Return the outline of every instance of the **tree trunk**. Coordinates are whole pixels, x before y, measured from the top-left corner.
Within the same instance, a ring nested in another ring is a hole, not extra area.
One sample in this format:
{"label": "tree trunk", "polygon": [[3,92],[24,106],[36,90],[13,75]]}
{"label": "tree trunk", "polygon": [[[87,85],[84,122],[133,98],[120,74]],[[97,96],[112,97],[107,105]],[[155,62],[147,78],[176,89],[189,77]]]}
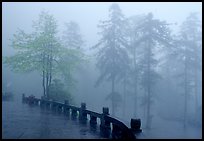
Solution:
{"label": "tree trunk", "polygon": [[43,81],[42,79],[43,83],[42,86],[43,84],[43,91],[44,97],[46,97],[46,93],[45,80],[45,54],[43,52]]}
{"label": "tree trunk", "polygon": [[49,64],[48,73],[49,71],[48,75],[48,79],[49,83],[48,82],[48,87],[47,92],[48,90],[48,95],[49,97],[47,98],[50,98],[50,91],[49,91],[52,80],[52,58],[51,54],[49,60]]}
{"label": "tree trunk", "polygon": [[49,100],[49,55],[47,56],[46,69],[46,87],[47,97]]}
{"label": "tree trunk", "polygon": [[114,95],[115,89],[114,91],[114,86],[115,84],[114,83],[115,79],[112,73],[112,115],[115,116],[115,103],[114,105],[115,101],[114,97],[115,99]]}
{"label": "tree trunk", "polygon": [[150,80],[151,82],[150,77],[150,57],[151,53],[150,44],[150,40],[148,46],[147,62],[147,123],[146,127],[149,128],[151,127],[151,123],[150,119],[151,121],[150,117],[151,119],[150,114],[150,97],[151,99],[150,94]]}
{"label": "tree trunk", "polygon": [[126,80],[127,82],[126,78],[126,74],[125,73],[123,85],[124,87],[123,86],[124,93],[124,97],[123,110],[123,115],[125,118],[126,112],[125,113],[126,110]]}
{"label": "tree trunk", "polygon": [[148,85],[148,89],[147,93],[148,91],[147,95],[148,93],[147,98],[147,128],[150,128],[151,127],[151,123],[150,110],[150,85]]}
{"label": "tree trunk", "polygon": [[194,87],[195,91],[195,120],[197,123],[198,117],[198,111],[197,113],[198,109],[198,72],[197,71],[198,65],[197,50],[197,46],[195,46],[195,73],[194,71],[195,75],[195,87],[194,85],[195,89]]}
{"label": "tree trunk", "polygon": [[198,82],[197,70],[194,71],[196,71],[195,74],[196,72],[195,77],[195,119],[197,122],[198,118],[198,87],[197,84],[198,86],[197,82],[198,84],[197,80]]}
{"label": "tree trunk", "polygon": [[45,73],[43,69],[43,85],[42,83],[43,87],[43,93],[44,97],[46,97],[46,93],[45,82]]}
{"label": "tree trunk", "polygon": [[135,94],[134,103],[134,109],[135,107],[134,113],[134,117],[138,116],[137,115],[137,74],[136,61],[136,50],[134,46],[133,54],[134,52],[133,58],[134,56],[133,60],[134,58],[133,63],[134,61],[134,87],[135,85],[134,90],[134,96]]}
{"label": "tree trunk", "polygon": [[[147,107],[148,106],[144,105],[143,110],[144,119],[147,119]],[[145,90],[144,97],[145,101],[147,98],[147,92]]]}
{"label": "tree trunk", "polygon": [[49,61],[50,65],[50,69],[49,67],[50,74],[49,77],[49,87],[51,85],[52,79],[52,65],[53,61],[52,48],[51,48],[50,61],[49,59],[50,63]]}
{"label": "tree trunk", "polygon": [[185,62],[184,67],[184,128],[186,128],[186,123],[187,109],[187,57],[186,48],[185,51],[185,60],[184,64]]}
{"label": "tree trunk", "polygon": [[49,52],[47,66],[47,73],[48,71],[47,76],[48,74],[47,79],[47,93],[49,99],[50,97],[50,86],[52,82],[52,66],[53,60],[52,47],[52,43],[49,43]]}
{"label": "tree trunk", "polygon": [[48,100],[49,98],[49,85],[48,83],[49,79],[49,75],[47,71],[46,76],[46,90]]}

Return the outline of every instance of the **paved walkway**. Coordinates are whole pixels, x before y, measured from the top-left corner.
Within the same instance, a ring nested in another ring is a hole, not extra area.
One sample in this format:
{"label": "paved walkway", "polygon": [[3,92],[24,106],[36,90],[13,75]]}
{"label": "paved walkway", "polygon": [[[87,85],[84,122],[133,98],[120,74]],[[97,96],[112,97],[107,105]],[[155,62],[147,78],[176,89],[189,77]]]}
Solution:
{"label": "paved walkway", "polygon": [[[48,110],[44,110],[37,106],[30,106],[27,104],[22,104],[21,100],[12,102],[6,101],[2,101],[2,138],[5,139],[98,139],[102,138],[99,131],[99,127],[95,130],[91,130],[90,127],[89,122],[85,125],[80,124],[78,118],[77,120],[73,120],[68,117],[63,115],[63,113],[59,114]],[[184,138],[189,139],[202,138],[202,129],[190,127],[190,126],[184,131],[181,123],[164,120],[160,118],[159,119],[154,119],[153,129],[147,130],[143,129],[143,132],[136,137],[141,138],[150,138],[156,139],[165,138],[174,139]]]}
{"label": "paved walkway", "polygon": [[20,101],[12,101],[14,102],[4,101],[2,103],[2,138],[5,139],[50,139],[54,138],[67,139],[92,139],[101,138],[99,133],[99,129],[95,130],[90,130],[90,127],[88,121],[86,125],[79,124],[79,120],[73,120],[71,119],[67,116],[61,115],[58,113],[53,113],[52,111],[44,110],[39,107],[34,106],[30,106],[26,104],[21,104],[23,103],[19,100]]}

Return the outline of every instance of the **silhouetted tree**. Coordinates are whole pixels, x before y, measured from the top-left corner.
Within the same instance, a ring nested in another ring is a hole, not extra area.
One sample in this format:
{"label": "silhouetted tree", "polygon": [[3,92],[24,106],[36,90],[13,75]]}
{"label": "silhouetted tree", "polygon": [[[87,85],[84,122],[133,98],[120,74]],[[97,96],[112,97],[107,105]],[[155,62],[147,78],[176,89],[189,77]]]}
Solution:
{"label": "silhouetted tree", "polygon": [[197,116],[198,102],[198,84],[200,83],[198,79],[199,75],[200,72],[201,74],[201,42],[202,44],[201,37],[201,29],[200,22],[196,14],[197,13],[191,13],[182,24],[180,33],[176,40],[177,52],[179,52],[177,55],[176,61],[180,62],[180,64],[183,69],[183,71],[178,72],[177,77],[178,75],[181,80],[180,86],[184,88],[184,92],[183,90],[184,96],[184,127],[186,127],[188,106],[188,97],[194,93],[195,101],[195,116]]}
{"label": "silhouetted tree", "polygon": [[133,84],[132,85],[134,93],[134,117],[136,117],[138,112],[137,107],[137,102],[138,104],[137,98],[138,100],[138,94],[137,94],[139,82],[139,77],[141,69],[137,66],[139,65],[138,63],[142,56],[141,54],[142,48],[140,44],[138,42],[139,37],[139,33],[137,27],[140,21],[144,19],[145,16],[143,15],[135,15],[137,16],[133,16],[128,19],[129,23],[128,26],[129,24],[128,32],[129,46],[128,50],[131,61],[131,68],[130,66],[131,74],[131,79]]}
{"label": "silhouetted tree", "polygon": [[80,28],[78,24],[75,22],[72,21],[68,23],[65,23],[66,28],[64,32],[63,33],[63,40],[65,47],[73,49],[80,49],[84,43],[83,39],[82,41],[82,36],[80,32]]}
{"label": "silhouetted tree", "polygon": [[138,68],[140,68],[141,74],[141,83],[147,95],[145,96],[144,105],[146,102],[147,106],[147,122],[146,127],[150,129],[151,125],[152,116],[150,113],[151,109],[150,111],[151,104],[153,101],[153,89],[154,85],[161,76],[157,73],[156,69],[158,61],[155,57],[154,54],[158,49],[158,48],[163,46],[165,47],[169,46],[170,35],[170,31],[167,27],[168,24],[164,21],[156,20],[158,19],[153,19],[153,14],[149,13],[144,19],[139,22],[135,31],[138,32],[138,37],[136,43],[137,44],[142,46],[143,50],[142,55],[143,53],[143,57],[139,60],[138,64]]}
{"label": "silhouetted tree", "polygon": [[97,45],[94,46],[94,48],[99,48],[97,55],[97,66],[100,70],[101,74],[96,83],[96,85],[98,85],[105,79],[109,81],[111,81],[112,89],[110,95],[112,96],[108,96],[112,101],[112,114],[115,115],[115,109],[117,101],[118,96],[120,96],[118,92],[115,92],[115,88],[116,80],[120,75],[122,73],[124,73],[120,71],[127,66],[128,62],[128,56],[125,47],[127,43],[124,37],[124,31],[125,19],[123,15],[121,10],[117,4],[112,4],[109,10],[110,14],[109,17],[110,19],[106,21],[102,21],[100,26],[99,24],[99,26],[102,30],[101,35],[102,33],[102,37]]}
{"label": "silhouetted tree", "polygon": [[[65,49],[66,47],[66,52],[62,55],[60,60],[59,65],[65,84],[66,82],[66,86],[70,91],[75,85],[76,81],[73,77],[73,74],[79,65],[80,64],[86,60],[85,57],[86,57],[83,50],[84,41],[80,32],[80,28],[78,24],[75,22],[72,21],[68,23],[65,23],[65,29],[63,33],[62,40],[62,42]],[[68,64],[66,65],[63,64]]]}

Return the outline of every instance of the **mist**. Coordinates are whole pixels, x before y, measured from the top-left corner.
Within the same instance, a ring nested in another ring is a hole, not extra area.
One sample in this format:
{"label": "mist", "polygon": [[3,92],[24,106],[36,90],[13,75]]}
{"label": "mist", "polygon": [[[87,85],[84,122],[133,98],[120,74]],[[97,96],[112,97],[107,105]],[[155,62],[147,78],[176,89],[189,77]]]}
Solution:
{"label": "mist", "polygon": [[[130,126],[130,118],[141,119],[141,126],[142,132],[138,138],[166,138],[170,139],[181,138],[202,138],[202,23],[202,2],[90,2],[2,2],[2,93],[11,92],[14,98],[9,104],[11,105],[16,101],[21,101],[22,94],[31,95],[40,98],[44,96],[50,99],[61,101],[68,99],[72,105],[80,106],[81,102],[85,102],[88,109],[100,113],[102,112],[102,107],[109,107],[110,115],[119,119]],[[35,61],[42,58],[41,54],[43,49],[37,45],[44,41],[45,34],[42,32],[48,25],[44,27],[43,23],[46,16],[52,20],[50,31],[53,36],[47,39],[54,42],[52,55],[48,55],[53,61],[49,70],[45,70],[45,65],[33,63]],[[9,58],[30,47],[32,53],[14,58]],[[10,111],[8,107],[2,111],[2,117],[6,116],[5,112]],[[3,131],[4,138],[13,138],[10,136]],[[26,59],[26,55],[31,56],[35,54],[37,55]],[[18,34],[19,29],[24,32]],[[118,17],[114,22],[114,16]],[[33,26],[35,22],[37,28]],[[45,77],[46,73],[50,75]],[[30,41],[31,43],[25,44]]]}

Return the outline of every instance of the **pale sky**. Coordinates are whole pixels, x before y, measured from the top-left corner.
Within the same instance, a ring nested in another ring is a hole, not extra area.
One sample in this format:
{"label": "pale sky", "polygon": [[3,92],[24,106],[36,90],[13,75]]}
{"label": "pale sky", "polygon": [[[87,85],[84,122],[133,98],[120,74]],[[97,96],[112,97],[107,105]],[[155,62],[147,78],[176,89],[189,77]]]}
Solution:
{"label": "pale sky", "polygon": [[[86,41],[86,46],[91,46],[95,44],[100,37],[96,34],[100,30],[96,27],[100,20],[106,20],[108,16],[108,10],[112,2],[3,2],[2,7],[2,32],[3,48],[9,45],[9,40],[18,28],[22,29],[29,33],[31,32],[32,22],[33,20],[37,20],[40,12],[43,10],[49,11],[49,13],[54,15],[58,22],[60,32],[64,27],[64,22],[74,21],[78,23],[81,28],[81,32],[83,36]],[[119,5],[124,15],[127,17],[139,14],[146,14],[151,11],[156,19],[165,20],[170,23],[177,23],[179,24],[170,26],[176,31],[178,30],[178,25],[183,22],[190,12],[198,12],[201,19],[202,7],[202,2],[117,2]],[[3,54],[10,52],[3,49]]]}

